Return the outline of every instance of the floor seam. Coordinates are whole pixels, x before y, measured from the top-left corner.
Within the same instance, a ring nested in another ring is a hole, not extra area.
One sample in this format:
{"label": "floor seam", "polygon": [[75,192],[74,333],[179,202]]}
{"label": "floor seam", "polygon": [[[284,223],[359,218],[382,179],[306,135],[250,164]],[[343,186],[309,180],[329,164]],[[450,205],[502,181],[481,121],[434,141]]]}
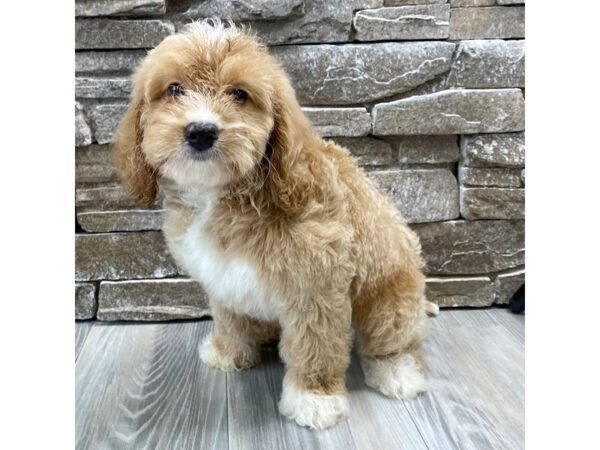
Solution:
{"label": "floor seam", "polygon": [[423,442],[423,443],[428,450],[430,449],[429,445],[416,422],[415,419],[411,413],[405,401],[403,399],[402,402],[403,406],[407,412],[417,431]]}

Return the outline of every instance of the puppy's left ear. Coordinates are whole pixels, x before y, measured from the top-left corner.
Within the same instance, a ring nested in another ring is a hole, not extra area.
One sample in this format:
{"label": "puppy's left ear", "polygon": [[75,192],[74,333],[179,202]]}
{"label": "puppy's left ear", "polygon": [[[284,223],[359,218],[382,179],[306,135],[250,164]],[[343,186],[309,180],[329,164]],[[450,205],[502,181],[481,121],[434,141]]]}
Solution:
{"label": "puppy's left ear", "polygon": [[158,189],[156,174],[147,162],[141,148],[143,137],[143,128],[141,122],[141,117],[145,107],[141,83],[137,80],[129,107],[120,124],[113,139],[113,160],[118,173],[127,190],[137,201],[146,206],[150,206],[155,202]]}
{"label": "puppy's left ear", "polygon": [[306,162],[309,151],[318,144],[313,142],[315,138],[310,124],[301,109],[289,80],[282,70],[278,69],[281,73],[274,83],[275,87],[272,107],[274,123],[269,140],[270,159],[273,169],[269,174],[269,187],[275,204],[283,211],[289,214],[293,214],[302,208],[306,200],[310,195],[313,176]]}

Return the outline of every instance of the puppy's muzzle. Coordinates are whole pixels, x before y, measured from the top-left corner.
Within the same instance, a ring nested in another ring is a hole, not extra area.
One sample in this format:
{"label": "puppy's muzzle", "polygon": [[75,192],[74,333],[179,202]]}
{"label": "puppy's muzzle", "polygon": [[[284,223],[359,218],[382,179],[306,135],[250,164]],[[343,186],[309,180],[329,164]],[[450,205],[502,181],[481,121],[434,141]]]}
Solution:
{"label": "puppy's muzzle", "polygon": [[216,125],[212,123],[201,123],[195,122],[188,125],[185,130],[185,138],[187,143],[196,151],[201,152],[210,149],[218,138],[218,129]]}

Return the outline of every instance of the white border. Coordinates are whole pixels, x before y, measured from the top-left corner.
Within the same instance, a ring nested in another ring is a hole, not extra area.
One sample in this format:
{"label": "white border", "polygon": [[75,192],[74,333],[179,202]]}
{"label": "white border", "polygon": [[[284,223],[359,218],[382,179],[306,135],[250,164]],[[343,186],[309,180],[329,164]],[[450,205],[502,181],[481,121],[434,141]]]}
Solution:
{"label": "white border", "polygon": [[2,116],[0,169],[2,224],[0,300],[2,305],[0,332],[2,425],[0,448],[73,448],[74,444],[74,193],[74,55],[74,6],[72,2],[31,1],[2,3],[1,51],[0,109]]}
{"label": "white border", "polygon": [[526,330],[526,446],[531,449],[556,448],[591,448],[597,440],[600,369],[599,359],[600,301],[599,287],[600,185],[600,115],[598,37],[600,30],[597,21],[600,8],[594,1],[527,1],[526,12],[526,129],[527,168],[526,181],[526,269],[527,303]]}
{"label": "white border", "polygon": [[[73,143],[74,39],[73,2],[27,2],[7,2],[1,6],[4,22],[0,29],[2,46],[1,147],[2,227],[2,311],[1,338],[2,372],[0,396],[4,413],[0,444],[2,448],[73,448],[74,436],[73,261],[74,169]],[[527,354],[526,407],[528,448],[589,448],[596,441],[597,419],[596,405],[600,402],[598,351],[600,323],[598,258],[600,254],[598,208],[600,174],[598,134],[600,130],[598,64],[599,7],[592,1],[527,1]]]}

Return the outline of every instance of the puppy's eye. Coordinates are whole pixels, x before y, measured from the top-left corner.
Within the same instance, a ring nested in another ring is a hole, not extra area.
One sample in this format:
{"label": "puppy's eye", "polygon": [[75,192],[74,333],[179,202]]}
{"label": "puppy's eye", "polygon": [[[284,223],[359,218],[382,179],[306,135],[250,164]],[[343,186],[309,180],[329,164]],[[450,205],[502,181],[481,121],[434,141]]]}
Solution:
{"label": "puppy's eye", "polygon": [[241,89],[237,89],[233,90],[232,95],[236,101],[240,103],[244,103],[247,99],[248,95],[247,92]]}
{"label": "puppy's eye", "polygon": [[184,92],[184,87],[177,83],[172,83],[167,89],[167,94],[172,97],[176,97],[182,95]]}

